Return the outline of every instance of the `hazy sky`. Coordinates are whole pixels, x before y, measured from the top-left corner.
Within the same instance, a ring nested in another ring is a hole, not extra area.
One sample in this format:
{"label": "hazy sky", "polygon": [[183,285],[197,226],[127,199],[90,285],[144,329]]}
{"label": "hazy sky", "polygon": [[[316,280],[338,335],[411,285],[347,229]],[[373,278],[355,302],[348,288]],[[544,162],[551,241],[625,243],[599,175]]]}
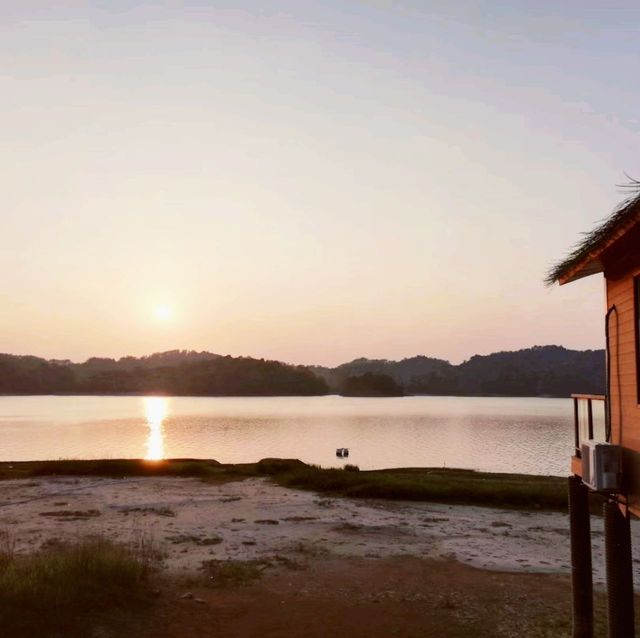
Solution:
{"label": "hazy sky", "polygon": [[548,291],[542,282],[546,269],[620,201],[624,172],[640,177],[640,88],[636,80],[640,50],[640,4],[633,1],[467,1],[391,0],[127,2],[119,0],[63,2],[0,1],[0,200],[0,351],[82,360],[90,355],[117,356],[183,348],[275,358],[293,362],[334,364],[359,356],[398,358],[421,353],[459,361],[473,354],[552,343],[583,349],[603,346],[603,282],[599,276]]}

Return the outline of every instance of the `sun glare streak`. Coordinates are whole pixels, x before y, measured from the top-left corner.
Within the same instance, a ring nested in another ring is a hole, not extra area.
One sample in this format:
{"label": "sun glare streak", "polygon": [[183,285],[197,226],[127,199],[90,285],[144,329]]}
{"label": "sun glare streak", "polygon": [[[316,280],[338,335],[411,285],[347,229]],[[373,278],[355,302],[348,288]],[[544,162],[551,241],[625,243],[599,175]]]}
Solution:
{"label": "sun glare streak", "polygon": [[147,397],[144,399],[145,405],[145,412],[149,431],[145,445],[148,450],[144,460],[162,460],[164,457],[164,440],[163,421],[168,413],[168,399],[163,397]]}

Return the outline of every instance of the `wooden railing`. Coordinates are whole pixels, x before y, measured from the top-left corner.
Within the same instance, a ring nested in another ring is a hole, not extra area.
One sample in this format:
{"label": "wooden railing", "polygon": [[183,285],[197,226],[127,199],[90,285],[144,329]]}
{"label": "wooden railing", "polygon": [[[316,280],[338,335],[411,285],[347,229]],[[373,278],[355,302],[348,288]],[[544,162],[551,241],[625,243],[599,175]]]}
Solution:
{"label": "wooden railing", "polygon": [[[605,422],[607,417],[606,412],[606,395],[578,394],[571,394],[574,404],[574,426],[575,448],[575,456],[581,458],[581,441],[585,439],[594,440],[594,424],[593,401],[604,402],[604,416]],[[586,405],[586,437],[581,437],[581,428],[583,420],[581,417],[581,405]]]}

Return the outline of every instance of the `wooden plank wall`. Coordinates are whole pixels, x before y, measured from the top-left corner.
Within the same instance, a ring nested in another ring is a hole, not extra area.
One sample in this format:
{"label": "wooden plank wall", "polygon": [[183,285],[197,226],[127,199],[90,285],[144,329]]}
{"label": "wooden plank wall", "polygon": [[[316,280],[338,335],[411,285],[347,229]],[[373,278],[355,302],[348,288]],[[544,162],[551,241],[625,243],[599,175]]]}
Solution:
{"label": "wooden plank wall", "polygon": [[[618,312],[612,314],[609,320],[610,375],[611,373],[610,394],[612,422],[612,442],[640,452],[640,409],[638,405],[637,380],[636,336],[633,278],[639,271],[614,280],[607,280],[607,304],[609,308],[614,304]],[[622,432],[619,428],[622,422]]]}
{"label": "wooden plank wall", "polygon": [[627,474],[629,492],[629,504],[633,512],[640,515],[640,467],[635,467],[640,465],[640,407],[638,403],[636,338],[636,316],[634,290],[634,276],[640,275],[640,267],[615,278],[607,277],[607,307],[615,306],[618,311],[610,316],[609,324],[610,371],[611,377],[610,388],[612,443],[622,445],[625,450],[623,458],[623,475]]}

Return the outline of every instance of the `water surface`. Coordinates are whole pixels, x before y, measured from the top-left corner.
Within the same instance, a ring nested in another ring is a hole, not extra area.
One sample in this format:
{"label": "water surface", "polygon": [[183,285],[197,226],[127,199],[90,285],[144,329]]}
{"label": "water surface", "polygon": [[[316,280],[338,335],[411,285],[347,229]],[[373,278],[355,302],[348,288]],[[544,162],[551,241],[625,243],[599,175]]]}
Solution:
{"label": "water surface", "polygon": [[570,399],[524,398],[433,397],[372,398],[318,397],[214,398],[103,396],[0,396],[0,460],[10,461],[73,458],[212,458],[224,462],[247,462],[266,457],[296,458],[325,466],[340,466],[343,462],[335,457],[335,447],[350,447],[349,461],[365,469],[414,466],[458,467],[490,471],[567,475],[573,440],[572,405]]}

